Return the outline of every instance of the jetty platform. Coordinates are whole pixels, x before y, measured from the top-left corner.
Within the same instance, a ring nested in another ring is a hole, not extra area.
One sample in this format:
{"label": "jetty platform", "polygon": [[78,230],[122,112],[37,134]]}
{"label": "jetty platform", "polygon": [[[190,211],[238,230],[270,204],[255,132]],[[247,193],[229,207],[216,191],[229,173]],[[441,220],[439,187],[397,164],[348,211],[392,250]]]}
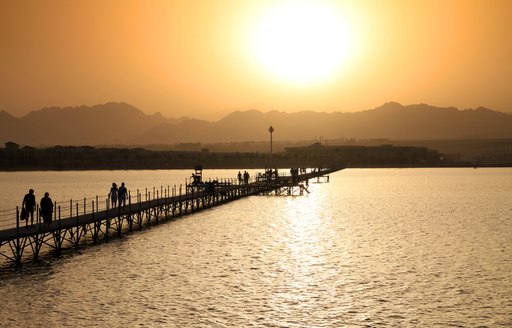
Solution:
{"label": "jetty platform", "polygon": [[19,267],[23,263],[30,260],[37,262],[41,254],[53,253],[57,255],[65,248],[79,248],[82,243],[94,243],[157,224],[252,195],[301,195],[309,192],[308,187],[309,181],[329,182],[329,174],[344,168],[323,168],[292,170],[290,175],[281,175],[271,169],[252,177],[251,181],[219,180],[202,181],[202,168],[196,166],[196,172],[185,185],[157,189],[152,191],[129,193],[124,206],[111,208],[109,199],[96,198],[77,202],[70,201],[66,204],[54,204],[52,224],[43,223],[42,218],[34,213],[34,226],[28,225],[26,221],[20,219],[20,209],[16,208],[15,215],[6,222],[0,222],[0,257]]}

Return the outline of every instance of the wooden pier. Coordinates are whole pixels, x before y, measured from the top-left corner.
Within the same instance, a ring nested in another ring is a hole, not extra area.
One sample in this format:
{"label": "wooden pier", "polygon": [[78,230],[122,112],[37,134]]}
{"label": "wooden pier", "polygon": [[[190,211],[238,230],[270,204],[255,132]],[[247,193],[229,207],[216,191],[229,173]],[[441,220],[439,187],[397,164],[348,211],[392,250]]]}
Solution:
{"label": "wooden pier", "polygon": [[290,175],[279,175],[274,171],[270,170],[258,175],[249,183],[229,181],[204,181],[196,176],[184,187],[155,190],[143,194],[139,192],[129,195],[125,206],[110,208],[108,199],[100,201],[97,197],[88,203],[84,200],[81,204],[71,202],[67,206],[55,205],[52,224],[44,224],[38,214],[34,226],[26,226],[26,221],[20,221],[18,208],[12,220],[16,226],[0,229],[0,256],[19,266],[25,261],[31,258],[35,263],[41,254],[54,252],[58,254],[65,248],[77,248],[88,241],[93,243],[136,230],[178,217],[196,212],[252,195],[301,195],[309,192],[307,187],[310,180],[328,182],[330,174],[343,168],[320,168],[294,172]]}

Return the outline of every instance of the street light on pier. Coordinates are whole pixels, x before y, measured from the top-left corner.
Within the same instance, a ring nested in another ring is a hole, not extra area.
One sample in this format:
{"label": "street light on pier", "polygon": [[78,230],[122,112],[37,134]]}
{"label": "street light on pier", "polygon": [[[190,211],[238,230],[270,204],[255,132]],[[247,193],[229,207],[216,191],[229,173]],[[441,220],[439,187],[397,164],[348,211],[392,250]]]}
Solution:
{"label": "street light on pier", "polygon": [[270,158],[272,158],[272,135],[274,131],[274,129],[271,125],[268,130],[270,134]]}

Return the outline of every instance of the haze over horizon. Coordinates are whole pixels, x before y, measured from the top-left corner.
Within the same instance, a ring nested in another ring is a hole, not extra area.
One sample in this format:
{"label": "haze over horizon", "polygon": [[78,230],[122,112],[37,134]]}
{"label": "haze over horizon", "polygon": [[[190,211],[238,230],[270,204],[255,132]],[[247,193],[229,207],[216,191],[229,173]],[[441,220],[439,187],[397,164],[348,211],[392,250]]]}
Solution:
{"label": "haze over horizon", "polygon": [[52,0],[43,2],[7,0],[0,2],[0,109],[19,117],[45,107],[91,106],[115,101],[131,104],[149,114],[159,112],[166,117],[187,116],[216,121],[232,111],[254,109],[266,112],[272,110],[291,112],[308,110],[327,112],[363,111],[393,101],[403,104],[424,103],[442,107],[471,108],[483,107],[505,112],[512,112],[512,44],[508,26],[512,16],[512,2],[503,0],[486,3],[479,1],[362,1],[355,3],[347,1],[252,1],[222,0],[217,2],[195,1],[78,1]]}

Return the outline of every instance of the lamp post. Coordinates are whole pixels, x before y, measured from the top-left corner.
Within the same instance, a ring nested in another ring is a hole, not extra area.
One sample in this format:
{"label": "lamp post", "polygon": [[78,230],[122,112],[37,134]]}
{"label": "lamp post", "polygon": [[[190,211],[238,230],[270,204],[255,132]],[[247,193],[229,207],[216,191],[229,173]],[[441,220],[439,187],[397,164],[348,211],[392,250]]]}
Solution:
{"label": "lamp post", "polygon": [[272,160],[272,135],[274,131],[274,129],[271,125],[268,130],[270,134],[270,157]]}

